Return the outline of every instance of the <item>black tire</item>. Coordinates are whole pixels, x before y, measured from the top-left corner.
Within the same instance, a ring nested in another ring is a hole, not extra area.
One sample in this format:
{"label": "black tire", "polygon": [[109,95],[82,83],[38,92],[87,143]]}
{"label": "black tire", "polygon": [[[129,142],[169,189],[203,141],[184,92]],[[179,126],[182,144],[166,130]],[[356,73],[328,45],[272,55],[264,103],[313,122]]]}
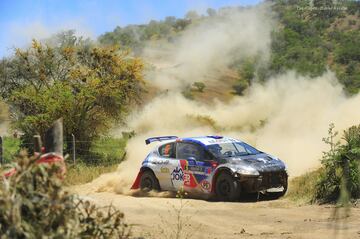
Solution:
{"label": "black tire", "polygon": [[144,171],[140,179],[140,187],[141,191],[148,192],[153,190],[156,191],[160,191],[160,186],[158,181],[156,177],[152,171],[148,170]]}
{"label": "black tire", "polygon": [[234,177],[227,173],[222,173],[217,177],[216,182],[215,191],[217,199],[221,201],[235,201],[239,200],[241,188],[240,190],[240,184]]}

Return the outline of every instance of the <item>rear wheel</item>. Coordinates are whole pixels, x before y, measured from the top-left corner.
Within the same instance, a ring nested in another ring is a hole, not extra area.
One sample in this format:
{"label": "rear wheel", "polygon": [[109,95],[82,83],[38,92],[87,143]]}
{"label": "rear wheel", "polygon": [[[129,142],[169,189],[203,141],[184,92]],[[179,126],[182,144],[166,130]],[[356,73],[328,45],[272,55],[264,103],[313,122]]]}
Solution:
{"label": "rear wheel", "polygon": [[221,201],[235,201],[239,199],[240,193],[240,184],[234,177],[227,173],[221,173],[218,177],[216,181],[216,184],[215,191],[217,199]]}
{"label": "rear wheel", "polygon": [[158,191],[160,191],[160,188],[159,183],[156,177],[153,172],[152,172],[148,170],[146,171],[144,171],[141,177],[140,182],[140,187],[141,191],[143,191],[148,192],[153,190]]}

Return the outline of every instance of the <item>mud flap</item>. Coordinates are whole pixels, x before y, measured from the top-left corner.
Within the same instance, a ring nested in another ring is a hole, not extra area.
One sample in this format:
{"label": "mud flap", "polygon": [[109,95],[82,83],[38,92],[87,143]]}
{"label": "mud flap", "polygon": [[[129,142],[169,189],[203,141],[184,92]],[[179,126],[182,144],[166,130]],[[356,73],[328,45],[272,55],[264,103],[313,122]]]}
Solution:
{"label": "mud flap", "polygon": [[140,180],[143,173],[144,172],[140,171],[137,176],[131,188],[132,189],[139,189],[140,187]]}

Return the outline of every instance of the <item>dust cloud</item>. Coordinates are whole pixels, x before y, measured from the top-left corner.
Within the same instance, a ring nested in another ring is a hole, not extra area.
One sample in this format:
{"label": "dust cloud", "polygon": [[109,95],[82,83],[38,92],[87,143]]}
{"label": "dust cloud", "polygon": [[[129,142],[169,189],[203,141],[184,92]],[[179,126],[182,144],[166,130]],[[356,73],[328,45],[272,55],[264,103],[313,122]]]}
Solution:
{"label": "dust cloud", "polygon": [[[326,137],[329,124],[334,122],[337,130],[342,130],[360,122],[360,112],[357,107],[360,103],[360,95],[349,97],[345,96],[341,86],[337,81],[333,73],[329,72],[320,77],[312,78],[298,76],[293,71],[269,80],[264,85],[254,84],[246,95],[242,97],[234,97],[230,103],[223,103],[215,100],[212,104],[203,104],[186,99],[179,94],[175,95],[171,94],[161,96],[155,99],[137,114],[135,114],[130,126],[139,134],[128,146],[129,156],[128,164],[136,162],[138,166],[148,150],[144,148],[144,139],[149,136],[162,135],[194,136],[199,135],[219,134],[231,136],[248,142],[261,150],[277,156],[287,163],[291,176],[295,176],[317,167],[323,151],[327,150],[326,146],[322,141],[322,137]],[[140,137],[142,140],[136,144]],[[202,119],[208,119],[205,123]]]}
{"label": "dust cloud", "polygon": [[147,81],[165,91],[152,99],[149,103],[129,116],[128,128],[136,132],[136,136],[129,141],[127,147],[127,160],[120,164],[117,172],[104,175],[92,183],[100,191],[113,191],[127,195],[143,160],[156,143],[146,146],[144,140],[149,137],[165,135],[193,136],[217,134],[229,136],[243,140],[263,151],[276,156],[286,162],[291,177],[319,167],[322,152],[328,149],[321,139],[326,136],[329,124],[334,123],[338,132],[360,122],[360,95],[347,97],[333,73],[329,71],[317,78],[301,76],[292,71],[273,77],[262,84],[254,82],[244,96],[235,96],[227,103],[214,99],[210,102],[203,103],[187,99],[180,93],[183,86],[196,81],[216,81],[220,88],[223,83],[216,75],[215,69],[225,68],[235,57],[239,59],[261,54],[265,63],[269,54],[270,35],[275,21],[268,4],[262,4],[256,7],[236,11],[226,17],[218,16],[217,21],[213,20],[197,25],[187,30],[178,41],[178,47],[165,45],[161,47],[152,45],[145,52],[145,59],[153,62],[157,70],[147,74]]}
{"label": "dust cloud", "polygon": [[159,89],[171,91],[178,91],[183,87],[196,81],[207,82],[217,80],[220,75],[222,70],[235,61],[240,61],[249,57],[261,56],[261,63],[265,63],[268,59],[269,55],[269,49],[271,42],[271,32],[275,24],[275,18],[271,13],[269,4],[262,4],[255,7],[240,9],[234,8],[220,11],[216,17],[205,19],[200,22],[195,22],[180,35],[175,37],[169,42],[168,40],[149,43],[142,56],[146,60],[147,60],[156,67],[157,71],[149,72],[146,79],[149,83],[153,84]]}

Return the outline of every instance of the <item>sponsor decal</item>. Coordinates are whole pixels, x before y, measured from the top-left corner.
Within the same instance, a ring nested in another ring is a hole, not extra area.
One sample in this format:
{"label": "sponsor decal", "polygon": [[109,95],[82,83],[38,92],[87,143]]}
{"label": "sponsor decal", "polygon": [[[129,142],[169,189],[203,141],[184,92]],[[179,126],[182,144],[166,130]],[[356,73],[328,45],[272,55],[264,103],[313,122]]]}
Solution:
{"label": "sponsor decal", "polygon": [[184,180],[184,185],[186,186],[190,186],[191,184],[191,175],[187,173],[185,173],[183,178]]}
{"label": "sponsor decal", "polygon": [[188,161],[186,160],[180,160],[180,165],[183,170],[188,170]]}
{"label": "sponsor decal", "polygon": [[212,170],[212,168],[211,167],[207,167],[205,171],[207,175],[208,174],[211,174]]}
{"label": "sponsor decal", "polygon": [[155,160],[151,163],[156,164],[166,164],[164,165],[169,164],[169,160]]}
{"label": "sponsor decal", "polygon": [[232,139],[226,139],[223,138],[219,139],[214,139],[208,140],[208,144],[223,143],[229,143],[236,142],[236,140]]}
{"label": "sponsor decal", "polygon": [[194,171],[198,172],[202,172],[203,171],[203,167],[199,166],[188,166],[188,170],[192,171],[196,172]]}
{"label": "sponsor decal", "polygon": [[[194,172],[194,174],[202,175],[206,175],[211,174],[211,173],[213,169],[211,167],[197,166],[188,166],[188,171]],[[186,169],[185,170],[186,172]]]}
{"label": "sponsor decal", "polygon": [[148,154],[144,161],[142,162],[142,166],[143,165],[149,162],[150,158],[150,154]]}
{"label": "sponsor decal", "polygon": [[210,182],[206,180],[203,180],[201,183],[201,188],[207,191],[209,191],[211,188]]}
{"label": "sponsor decal", "polygon": [[169,168],[163,167],[160,168],[161,173],[169,173]]}
{"label": "sponsor decal", "polygon": [[268,163],[268,161],[263,158],[257,158],[257,161],[260,161],[264,163]]}
{"label": "sponsor decal", "polygon": [[174,181],[183,181],[184,175],[182,168],[178,167],[177,167],[172,171],[171,176],[171,180]]}

